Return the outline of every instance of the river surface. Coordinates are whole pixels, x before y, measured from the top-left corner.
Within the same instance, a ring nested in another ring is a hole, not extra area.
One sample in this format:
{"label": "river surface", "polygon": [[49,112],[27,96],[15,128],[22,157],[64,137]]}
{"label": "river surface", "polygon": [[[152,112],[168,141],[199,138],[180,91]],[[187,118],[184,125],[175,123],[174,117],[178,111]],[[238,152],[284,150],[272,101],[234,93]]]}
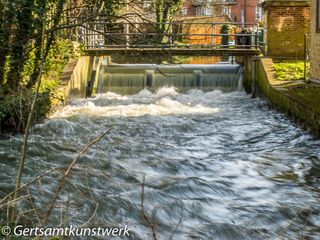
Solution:
{"label": "river surface", "polygon": [[[319,141],[295,126],[281,114],[269,109],[264,100],[251,98],[243,92],[236,91],[227,93],[219,91],[203,92],[199,90],[191,90],[185,93],[179,93],[173,88],[161,88],[154,93],[144,90],[134,95],[124,96],[109,92],[89,99],[77,99],[44,122],[33,127],[28,152],[24,182],[51,168],[69,164],[87,143],[109,128],[111,132],[91,149],[75,166],[72,175],[58,198],[57,206],[49,220],[48,225],[82,225],[92,227],[129,226],[131,239],[152,239],[151,227],[141,218],[141,182],[145,175],[144,198],[144,212],[155,225],[158,239],[169,239],[174,232],[173,239],[320,239],[320,209],[319,204],[320,156]],[[2,137],[0,141],[0,166],[1,196],[13,189],[22,137],[18,135]],[[29,193],[40,216],[45,215],[50,200],[61,176],[56,173],[43,178],[31,187]],[[21,209],[30,209],[30,202],[26,201],[19,205]]]}

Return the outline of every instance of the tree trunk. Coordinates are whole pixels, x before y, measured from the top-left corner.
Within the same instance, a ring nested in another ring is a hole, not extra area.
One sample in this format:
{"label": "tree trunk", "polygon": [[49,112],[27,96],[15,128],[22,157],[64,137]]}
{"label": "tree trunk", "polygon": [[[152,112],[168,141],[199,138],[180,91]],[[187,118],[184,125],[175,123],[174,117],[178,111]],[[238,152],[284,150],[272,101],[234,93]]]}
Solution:
{"label": "tree trunk", "polygon": [[[38,39],[38,42],[36,42],[36,47],[38,47],[36,53],[36,58],[34,63],[35,63],[33,72],[31,76],[27,85],[28,89],[29,88],[33,87],[36,82],[37,78],[39,74],[40,68],[39,68],[41,56],[40,51],[41,53],[41,40]],[[56,6],[54,17],[52,20],[52,29],[56,28],[59,24],[62,16],[64,4],[65,4],[66,0],[59,0]],[[44,59],[47,59],[48,55],[53,44],[55,40],[55,36],[56,32],[50,32],[45,48],[44,53]]]}
{"label": "tree trunk", "polygon": [[[0,84],[3,88],[5,84],[5,68],[7,60],[7,56],[9,55],[10,51],[10,36],[13,22],[15,15],[13,7],[13,4],[11,0],[7,1],[0,2]],[[5,9],[5,5],[7,5],[7,9]]]}
{"label": "tree trunk", "polygon": [[17,17],[17,23],[15,36],[11,51],[11,57],[10,68],[7,79],[7,84],[11,90],[15,89],[19,86],[24,68],[24,66],[28,59],[29,55],[29,46],[30,44],[28,38],[31,35],[33,22],[32,10],[34,7],[34,0],[25,0],[20,7],[21,8],[18,12]]}

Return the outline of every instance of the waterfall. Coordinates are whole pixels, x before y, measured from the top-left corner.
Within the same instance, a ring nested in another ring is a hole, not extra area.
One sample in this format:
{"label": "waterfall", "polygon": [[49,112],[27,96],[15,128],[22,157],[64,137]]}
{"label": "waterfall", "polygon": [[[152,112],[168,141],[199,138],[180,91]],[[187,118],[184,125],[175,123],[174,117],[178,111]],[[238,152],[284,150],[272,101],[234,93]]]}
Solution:
{"label": "waterfall", "polygon": [[155,91],[161,87],[168,86],[166,87],[174,86],[179,92],[183,92],[197,88],[205,91],[220,90],[228,92],[233,91],[242,91],[243,74],[241,65],[225,64],[203,65],[184,64],[180,65],[165,65],[143,64],[113,64],[111,65],[105,65],[101,66],[96,90],[98,93],[113,92],[120,94],[134,94],[145,88]]}

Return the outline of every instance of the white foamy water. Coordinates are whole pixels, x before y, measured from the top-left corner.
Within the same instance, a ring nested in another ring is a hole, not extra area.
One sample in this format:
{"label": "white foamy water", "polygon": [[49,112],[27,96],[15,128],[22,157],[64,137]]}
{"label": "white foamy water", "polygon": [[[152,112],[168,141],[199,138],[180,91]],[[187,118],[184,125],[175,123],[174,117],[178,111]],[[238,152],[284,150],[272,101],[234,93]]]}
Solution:
{"label": "white foamy water", "polygon": [[[113,93],[102,94],[90,99],[84,99],[67,106],[61,110],[52,115],[51,118],[66,118],[78,115],[109,117],[137,117],[146,115],[159,116],[172,115],[205,114],[209,114],[216,113],[219,109],[206,106],[205,102],[203,97],[203,103],[192,103],[192,93],[189,97],[188,93],[187,95],[180,94],[172,87],[167,88],[161,88],[154,94],[146,90],[143,90],[136,95],[130,96],[123,96]],[[117,104],[113,104],[115,100],[117,100]],[[120,100],[123,104],[119,104]]]}
{"label": "white foamy water", "polygon": [[[182,94],[171,88],[163,88],[154,93],[144,89],[135,95],[120,95],[109,92],[87,99],[78,99],[47,120],[34,126],[30,134],[27,159],[24,172],[23,183],[27,182],[55,167],[63,168],[73,162],[81,150],[105,131],[111,129],[110,133],[104,137],[79,159],[60,193],[56,206],[47,222],[48,226],[58,226],[62,221],[61,216],[67,216],[65,226],[102,226],[120,226],[127,225],[130,229],[130,237],[125,239],[152,239],[151,229],[141,217],[142,180],[145,176],[145,212],[156,226],[157,239],[170,239],[171,234],[175,231],[174,239],[209,239],[238,240],[278,239],[282,231],[281,239],[301,239],[303,234],[304,239],[320,239],[320,211],[319,200],[320,160],[319,141],[297,128],[281,114],[269,109],[264,101],[258,98],[253,99],[242,91],[226,92],[217,90],[205,92],[200,89],[194,89]],[[21,199],[19,206],[20,212],[28,213],[28,219],[33,219],[38,226],[37,218],[45,215],[61,178],[61,173],[53,172],[21,192],[21,196],[32,196],[32,202],[27,198]],[[23,135],[9,135],[0,140],[0,167],[8,171],[0,171],[0,193],[2,197],[14,189]],[[0,210],[0,219],[6,219],[6,207]],[[70,237],[76,240],[89,238]],[[7,223],[0,220],[0,225]]]}

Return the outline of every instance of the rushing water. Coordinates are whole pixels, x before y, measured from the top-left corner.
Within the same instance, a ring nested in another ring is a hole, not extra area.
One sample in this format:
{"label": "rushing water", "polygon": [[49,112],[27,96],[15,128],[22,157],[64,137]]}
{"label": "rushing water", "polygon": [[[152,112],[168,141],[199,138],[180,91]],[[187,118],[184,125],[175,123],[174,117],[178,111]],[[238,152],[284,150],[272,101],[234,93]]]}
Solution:
{"label": "rushing water", "polygon": [[242,67],[236,64],[191,64],[169,65],[139,64],[113,64],[100,67],[99,77],[96,83],[96,87],[99,93],[103,93],[109,91],[121,94],[133,94],[145,88],[154,91],[164,86],[175,86],[181,92],[187,91],[193,88],[197,88],[206,91],[218,90],[229,91],[241,89],[241,83],[243,82],[238,80],[242,75]]}
{"label": "rushing water", "polygon": [[[112,132],[94,146],[76,165],[70,178],[58,199],[57,208],[49,220],[49,224],[80,225],[88,221],[87,226],[129,226],[131,235],[128,239],[152,239],[151,228],[141,219],[141,182],[145,174],[145,187],[144,206],[146,214],[156,226],[156,231],[159,239],[168,239],[175,230],[174,239],[320,239],[320,211],[319,202],[320,158],[319,141],[297,128],[281,114],[269,109],[262,99],[252,99],[243,92],[237,91],[226,93],[219,90],[207,92],[195,89],[181,94],[173,88],[161,88],[153,93],[145,89],[134,95],[120,95],[110,92],[88,99],[80,99],[73,102],[44,122],[32,128],[24,181],[29,180],[48,169],[69,164],[86,144],[107,129],[112,128]],[[13,189],[22,136],[6,136],[0,140],[0,166],[1,196]],[[30,190],[35,206],[43,217],[61,175],[52,174],[33,185]],[[20,203],[20,208],[29,208],[30,202]]]}

